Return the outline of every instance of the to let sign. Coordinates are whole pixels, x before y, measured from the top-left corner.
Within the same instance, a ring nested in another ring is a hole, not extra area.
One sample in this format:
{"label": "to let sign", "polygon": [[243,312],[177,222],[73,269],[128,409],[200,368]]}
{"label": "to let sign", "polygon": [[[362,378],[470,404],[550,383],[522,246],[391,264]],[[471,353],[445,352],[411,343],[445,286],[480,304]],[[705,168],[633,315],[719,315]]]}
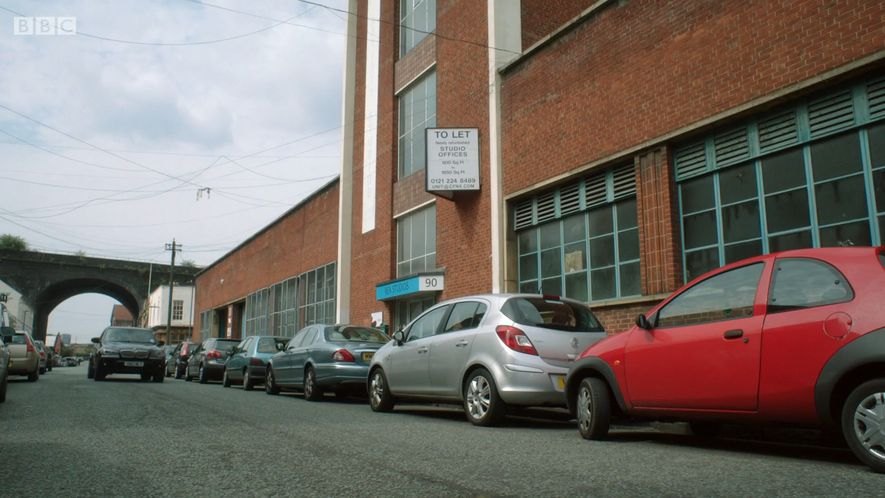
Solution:
{"label": "to let sign", "polygon": [[426,191],[431,192],[471,191],[480,190],[479,159],[479,128],[427,128],[426,133],[426,151],[427,155],[426,184]]}

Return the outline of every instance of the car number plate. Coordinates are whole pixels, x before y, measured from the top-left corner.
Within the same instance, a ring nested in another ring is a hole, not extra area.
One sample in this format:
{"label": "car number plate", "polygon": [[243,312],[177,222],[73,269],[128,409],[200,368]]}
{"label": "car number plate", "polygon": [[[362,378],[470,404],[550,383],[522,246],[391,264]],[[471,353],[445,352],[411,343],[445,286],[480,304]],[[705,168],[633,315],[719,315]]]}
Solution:
{"label": "car number plate", "polygon": [[123,366],[130,367],[142,367],[144,366],[144,362],[140,361],[125,361]]}
{"label": "car number plate", "polygon": [[362,359],[367,362],[371,360],[373,358],[374,354],[374,352],[363,352],[362,355]]}
{"label": "car number plate", "polygon": [[566,377],[563,375],[554,375],[554,383],[558,391],[559,390],[563,390],[565,389]]}

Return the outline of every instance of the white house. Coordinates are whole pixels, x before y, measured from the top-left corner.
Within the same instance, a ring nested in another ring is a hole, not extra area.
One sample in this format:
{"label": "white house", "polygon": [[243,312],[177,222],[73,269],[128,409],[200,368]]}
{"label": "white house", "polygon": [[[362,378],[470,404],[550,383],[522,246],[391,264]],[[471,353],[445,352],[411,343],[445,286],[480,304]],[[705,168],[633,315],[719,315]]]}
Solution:
{"label": "white house", "polygon": [[157,331],[158,338],[168,343],[176,343],[191,337],[193,327],[194,287],[190,285],[173,286],[172,293],[172,318],[171,323],[172,333],[171,340],[165,339],[165,331],[167,326],[169,305],[169,286],[165,285],[159,287],[150,294],[144,316],[147,320],[144,325]]}
{"label": "white house", "polygon": [[22,300],[22,294],[2,280],[0,280],[0,302],[4,303],[7,310],[11,324],[15,329],[33,331],[34,314],[32,308]]}

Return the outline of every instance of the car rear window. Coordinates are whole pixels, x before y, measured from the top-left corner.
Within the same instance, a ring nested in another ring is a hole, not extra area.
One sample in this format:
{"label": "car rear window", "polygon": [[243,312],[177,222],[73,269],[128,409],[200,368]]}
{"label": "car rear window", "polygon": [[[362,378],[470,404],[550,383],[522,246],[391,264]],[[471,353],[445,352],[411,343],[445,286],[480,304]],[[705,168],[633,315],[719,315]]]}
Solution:
{"label": "car rear window", "polygon": [[585,306],[556,299],[540,297],[516,297],[508,300],[501,309],[502,313],[516,323],[532,326],[559,330],[579,332],[598,331],[603,331],[603,327],[593,314],[590,309]]}
{"label": "car rear window", "polygon": [[263,338],[259,340],[256,350],[257,349],[257,353],[275,353],[284,350],[286,346],[288,339],[286,338]]}
{"label": "car rear window", "polygon": [[338,327],[328,327],[325,332],[326,341],[343,342],[367,342],[384,344],[388,342],[389,338],[379,330],[374,328],[350,326]]}
{"label": "car rear window", "polygon": [[27,344],[27,341],[26,336],[18,334],[12,336],[12,340],[11,343],[14,344]]}
{"label": "car rear window", "polygon": [[239,340],[215,340],[207,343],[206,349],[211,349],[226,350],[233,346],[239,345],[241,341]]}

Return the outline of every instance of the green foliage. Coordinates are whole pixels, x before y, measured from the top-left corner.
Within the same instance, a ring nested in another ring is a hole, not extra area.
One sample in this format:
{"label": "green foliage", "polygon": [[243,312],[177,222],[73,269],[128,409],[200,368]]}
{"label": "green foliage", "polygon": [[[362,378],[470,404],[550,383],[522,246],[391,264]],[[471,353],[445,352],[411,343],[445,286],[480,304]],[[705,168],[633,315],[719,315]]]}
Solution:
{"label": "green foliage", "polygon": [[183,260],[180,265],[180,266],[188,268],[196,268],[198,267],[196,263],[194,261],[190,260]]}
{"label": "green foliage", "polygon": [[6,250],[23,251],[28,250],[28,245],[24,238],[17,236],[9,234],[0,235],[0,249]]}

